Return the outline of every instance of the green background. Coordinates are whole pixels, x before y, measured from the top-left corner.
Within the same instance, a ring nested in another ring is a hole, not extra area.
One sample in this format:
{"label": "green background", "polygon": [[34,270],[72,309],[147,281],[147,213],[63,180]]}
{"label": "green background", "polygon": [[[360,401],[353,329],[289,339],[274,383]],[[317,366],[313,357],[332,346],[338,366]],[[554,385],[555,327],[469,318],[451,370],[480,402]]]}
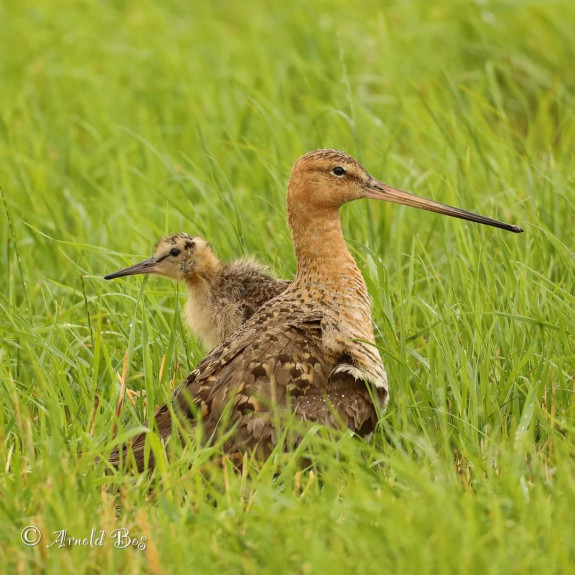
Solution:
{"label": "green background", "polygon": [[[6,572],[65,572],[508,573],[575,572],[575,255],[575,123],[575,3],[567,1],[345,1],[243,2],[5,0],[0,6],[0,179],[3,192],[0,219],[0,562]],[[191,448],[147,477],[125,472],[106,474],[106,465],[93,461],[111,450],[115,421],[123,439],[163,402],[204,353],[183,328],[180,313],[182,290],[162,278],[103,281],[101,276],[150,255],[157,239],[166,232],[184,231],[207,238],[225,259],[251,253],[288,279],[296,270],[285,214],[285,190],[291,166],[300,154],[319,147],[338,147],[359,158],[372,175],[396,187],[523,226],[525,234],[516,235],[394,205],[358,202],[341,210],[346,237],[370,288],[378,344],[391,382],[390,405],[377,434],[367,444],[345,436],[334,439],[315,429],[301,448],[315,456],[313,470],[300,471],[295,455],[277,453],[263,466],[247,458],[240,473],[215,460],[218,449]],[[107,531],[102,548],[45,549],[58,529],[76,537],[89,537],[91,528]],[[147,550],[115,550],[108,534],[120,526],[148,539]],[[119,422],[115,416],[125,352],[129,352],[127,387],[142,394],[125,403]],[[38,525],[44,537],[39,545],[27,548],[19,537],[25,525]]]}

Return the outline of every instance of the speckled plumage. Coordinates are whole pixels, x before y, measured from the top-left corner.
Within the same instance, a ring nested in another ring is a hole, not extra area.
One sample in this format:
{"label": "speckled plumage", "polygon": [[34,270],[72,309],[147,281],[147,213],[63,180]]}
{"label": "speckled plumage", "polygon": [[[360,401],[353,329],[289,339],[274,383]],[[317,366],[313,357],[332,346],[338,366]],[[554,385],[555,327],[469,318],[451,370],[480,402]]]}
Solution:
{"label": "speckled plumage", "polygon": [[[277,442],[275,416],[289,410],[302,420],[335,427],[341,424],[362,435],[370,433],[376,425],[380,408],[384,410],[388,397],[387,376],[374,341],[369,298],[364,280],[343,239],[338,209],[346,202],[362,198],[386,199],[500,227],[508,225],[402,192],[373,179],[352,157],[335,150],[319,150],[302,156],[293,168],[288,188],[287,209],[298,265],[296,279],[282,294],[265,304],[229,338],[223,342],[201,361],[173,397],[172,404],[179,417],[192,423],[199,414],[207,439],[215,433],[226,409],[228,424],[235,427],[224,448],[228,453],[252,450],[266,457]],[[156,413],[155,422],[161,438],[165,440],[172,434],[173,424],[171,410],[166,404]],[[134,438],[131,448],[139,469],[144,468],[145,433]],[[125,452],[116,450],[110,458],[117,465]]]}
{"label": "speckled plumage", "polygon": [[[226,262],[220,262],[211,245],[200,237],[193,237],[184,233],[176,233],[162,237],[156,245],[154,257],[107,276],[107,279],[143,273],[153,273],[186,283],[188,294],[185,310],[186,323],[192,333],[198,337],[206,349],[210,350],[227,338],[243,323],[252,316],[261,305],[278,295],[288,287],[291,282],[273,278],[266,267],[252,258],[243,258]],[[175,248],[179,252],[175,255],[170,254]]]}

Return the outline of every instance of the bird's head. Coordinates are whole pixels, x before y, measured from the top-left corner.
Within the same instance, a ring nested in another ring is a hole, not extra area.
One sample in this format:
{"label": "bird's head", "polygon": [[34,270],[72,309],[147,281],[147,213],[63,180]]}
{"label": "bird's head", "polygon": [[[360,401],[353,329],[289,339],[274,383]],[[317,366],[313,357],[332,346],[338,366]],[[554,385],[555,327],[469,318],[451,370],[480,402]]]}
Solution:
{"label": "bird's head", "polygon": [[145,274],[157,274],[176,280],[192,280],[196,277],[203,276],[217,272],[220,263],[210,244],[201,237],[192,237],[184,233],[178,233],[162,237],[158,242],[153,256],[145,260],[106,276],[108,280],[130,275]]}
{"label": "bird's head", "polygon": [[312,223],[315,218],[326,212],[331,212],[348,202],[363,198],[380,200],[402,204],[519,233],[523,231],[521,227],[509,224],[405,192],[392,187],[372,177],[354,158],[343,152],[329,149],[320,149],[306,154],[299,158],[293,167],[288,188],[288,217],[291,227],[297,226],[298,220]]}

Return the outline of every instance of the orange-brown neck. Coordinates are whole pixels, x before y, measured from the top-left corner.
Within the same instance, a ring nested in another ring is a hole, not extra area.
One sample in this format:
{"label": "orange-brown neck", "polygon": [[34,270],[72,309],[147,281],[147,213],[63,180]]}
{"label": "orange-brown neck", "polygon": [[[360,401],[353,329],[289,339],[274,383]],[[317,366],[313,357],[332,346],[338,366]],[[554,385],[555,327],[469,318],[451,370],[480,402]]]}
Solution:
{"label": "orange-brown neck", "polygon": [[289,221],[292,232],[293,242],[297,260],[297,271],[296,280],[313,278],[325,280],[340,278],[351,272],[359,271],[344,241],[338,210],[333,208],[311,213],[302,211],[295,218],[290,216]]}
{"label": "orange-brown neck", "polygon": [[304,300],[311,300],[326,310],[326,317],[331,317],[336,324],[345,327],[347,346],[352,339],[374,341],[369,295],[364,279],[344,241],[338,209],[332,208],[310,212],[295,212],[288,208],[288,220],[291,228],[297,261],[297,274],[291,288]]}
{"label": "orange-brown neck", "polygon": [[288,206],[288,222],[291,228],[297,263],[297,272],[293,287],[305,288],[313,292],[317,289],[321,293],[325,287],[331,295],[340,294],[364,301],[369,309],[369,300],[364,280],[344,240],[338,208],[332,207],[310,210],[300,210]]}

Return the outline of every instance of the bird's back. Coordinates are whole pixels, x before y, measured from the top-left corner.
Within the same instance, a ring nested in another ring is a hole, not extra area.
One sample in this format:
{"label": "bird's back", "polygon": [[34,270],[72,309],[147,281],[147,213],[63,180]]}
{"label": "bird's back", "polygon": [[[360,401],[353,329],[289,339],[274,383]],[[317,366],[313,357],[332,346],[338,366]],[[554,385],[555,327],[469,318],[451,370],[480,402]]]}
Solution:
{"label": "bird's back", "polygon": [[[255,450],[266,456],[276,443],[276,416],[294,411],[301,420],[320,423],[333,427],[343,425],[363,435],[372,431],[377,419],[377,408],[372,399],[374,392],[383,406],[387,395],[385,387],[368,388],[353,353],[355,343],[346,342],[348,334],[339,332],[337,320],[330,311],[312,300],[307,301],[300,291],[290,289],[263,306],[259,312],[202,360],[173,397],[175,410],[191,421],[200,412],[206,438],[214,433],[226,410],[231,408],[228,422],[236,428],[225,448],[230,452]],[[172,432],[171,410],[165,405],[156,415],[158,430],[165,440]],[[143,448],[145,439],[143,435],[135,439],[132,448],[140,468],[143,463]],[[373,351],[376,372],[381,363],[377,351]],[[193,408],[188,404],[191,398],[194,404]]]}

